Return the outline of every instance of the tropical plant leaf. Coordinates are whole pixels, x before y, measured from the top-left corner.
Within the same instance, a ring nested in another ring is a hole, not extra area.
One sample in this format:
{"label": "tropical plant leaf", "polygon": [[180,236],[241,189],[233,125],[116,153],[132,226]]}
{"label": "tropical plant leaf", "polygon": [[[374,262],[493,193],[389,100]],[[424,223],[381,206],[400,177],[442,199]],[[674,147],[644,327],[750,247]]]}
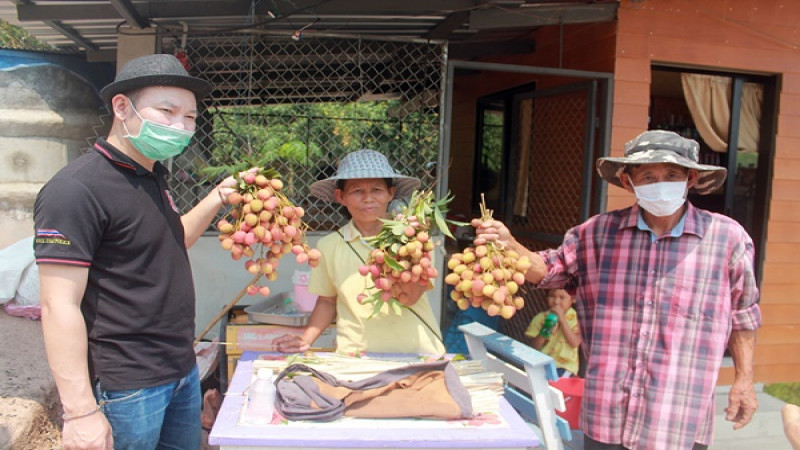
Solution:
{"label": "tropical plant leaf", "polygon": [[387,265],[393,270],[403,271],[404,267],[393,257],[388,254],[384,255],[384,260],[386,264]]}
{"label": "tropical plant leaf", "polygon": [[454,239],[454,237],[450,231],[445,219],[439,209],[435,207],[434,211],[434,217],[437,228],[446,236]]}
{"label": "tropical plant leaf", "polygon": [[400,222],[396,222],[391,228],[391,233],[396,236],[402,236],[404,235],[405,225]]}
{"label": "tropical plant leaf", "polygon": [[371,316],[373,316],[379,313],[384,303],[380,297],[379,293],[374,301],[373,310]]}

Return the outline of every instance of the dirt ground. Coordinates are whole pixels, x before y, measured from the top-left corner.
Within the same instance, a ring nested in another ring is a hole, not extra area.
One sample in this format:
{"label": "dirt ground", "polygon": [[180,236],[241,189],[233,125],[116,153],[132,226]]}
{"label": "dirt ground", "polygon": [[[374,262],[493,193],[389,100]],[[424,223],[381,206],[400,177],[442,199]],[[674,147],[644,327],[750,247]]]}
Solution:
{"label": "dirt ground", "polygon": [[12,447],[12,450],[52,450],[61,449],[61,432],[57,425],[55,420],[44,415],[37,415],[31,425],[31,429],[27,439],[20,439],[20,443]]}
{"label": "dirt ground", "polygon": [[[38,420],[34,423],[30,432],[30,441],[21,444],[21,445],[12,447],[11,450],[61,450],[61,434],[60,429],[56,428],[53,421],[46,420]],[[208,444],[208,433],[204,429],[203,434],[203,446],[200,450],[218,450],[219,446],[212,446]]]}
{"label": "dirt ground", "polygon": [[[61,449],[61,409],[56,389],[47,363],[41,328],[41,322],[7,315],[0,305],[0,377],[0,450],[50,450]],[[219,447],[204,446],[204,449],[214,449]],[[207,442],[207,433],[204,432],[204,442]]]}
{"label": "dirt ground", "polygon": [[58,430],[61,412],[54,383],[50,374],[45,355],[40,321],[36,321],[8,315],[0,308],[0,355],[0,449],[25,450],[32,449],[39,450],[60,448],[60,431]]}

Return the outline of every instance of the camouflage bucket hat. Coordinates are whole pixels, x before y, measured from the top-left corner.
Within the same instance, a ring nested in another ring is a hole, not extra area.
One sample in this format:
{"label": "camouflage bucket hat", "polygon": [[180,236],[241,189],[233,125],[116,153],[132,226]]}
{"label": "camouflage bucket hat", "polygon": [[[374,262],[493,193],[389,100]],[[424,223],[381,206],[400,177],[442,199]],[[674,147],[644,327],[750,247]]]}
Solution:
{"label": "camouflage bucket hat", "polygon": [[670,163],[699,171],[698,182],[691,190],[702,195],[711,193],[718,189],[724,182],[728,171],[723,167],[698,163],[699,157],[699,144],[694,140],[685,138],[674,132],[662,130],[651,130],[643,133],[625,144],[624,157],[602,157],[597,160],[596,167],[598,174],[606,181],[617,186],[622,187],[619,177],[626,165],[634,165],[658,163]]}

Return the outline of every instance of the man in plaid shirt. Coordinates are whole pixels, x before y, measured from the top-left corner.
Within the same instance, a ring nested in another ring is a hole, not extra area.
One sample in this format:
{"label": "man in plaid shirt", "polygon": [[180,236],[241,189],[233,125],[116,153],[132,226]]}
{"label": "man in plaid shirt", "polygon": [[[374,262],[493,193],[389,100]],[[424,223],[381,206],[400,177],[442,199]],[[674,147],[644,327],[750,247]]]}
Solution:
{"label": "man in plaid shirt", "polygon": [[726,417],[738,429],[748,424],[758,406],[753,385],[753,359],[756,331],[761,321],[758,290],[753,269],[753,242],[744,229],[731,218],[694,207],[685,197],[689,191],[709,195],[723,185],[727,171],[721,167],[698,164],[698,142],[664,130],[647,131],[626,144],[624,158],[599,158],[596,169],[602,178],[635,194],[637,203],[631,207],[598,215],[569,230],[559,248],[533,253],[514,239],[505,225],[495,220],[483,223],[477,230],[476,243],[495,241],[530,257],[533,264],[525,277],[540,288],[566,288],[574,292],[588,362],[580,428],[585,432],[585,449],[706,449],[713,441],[714,391],[725,348],[729,349],[735,368],[735,379],[730,391]]}

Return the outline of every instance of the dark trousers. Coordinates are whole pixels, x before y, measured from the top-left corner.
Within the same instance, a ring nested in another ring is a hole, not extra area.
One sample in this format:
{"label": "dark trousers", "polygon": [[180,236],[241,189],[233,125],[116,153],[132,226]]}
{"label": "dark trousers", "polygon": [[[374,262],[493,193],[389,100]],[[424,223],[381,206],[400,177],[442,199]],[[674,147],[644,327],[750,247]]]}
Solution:
{"label": "dark trousers", "polygon": [[[592,439],[585,435],[584,436],[584,450],[629,450],[620,444],[608,444],[599,442]],[[707,450],[708,446],[703,444],[695,443],[692,448],[692,450]]]}

